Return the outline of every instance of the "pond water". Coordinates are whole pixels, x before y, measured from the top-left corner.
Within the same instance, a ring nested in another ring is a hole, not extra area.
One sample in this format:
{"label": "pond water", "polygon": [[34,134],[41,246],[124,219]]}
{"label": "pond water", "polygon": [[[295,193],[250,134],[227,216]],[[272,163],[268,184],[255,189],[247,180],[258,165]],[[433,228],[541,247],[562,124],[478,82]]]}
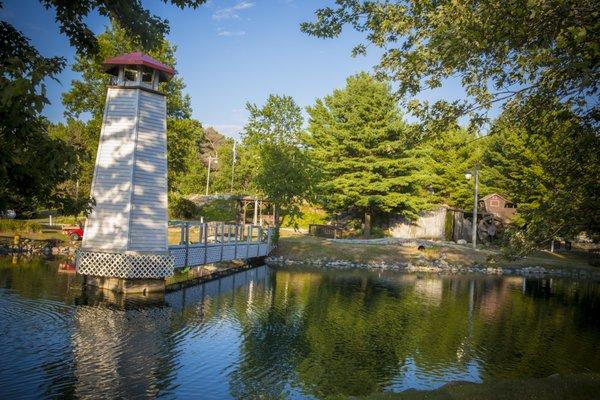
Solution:
{"label": "pond water", "polygon": [[0,398],[80,398],[101,396],[112,398],[190,398],[215,399],[290,398],[324,398],[330,395],[362,395],[380,391],[402,391],[410,388],[432,389],[454,380],[479,382],[505,378],[544,377],[555,373],[600,372],[600,284],[557,279],[469,276],[443,277],[357,271],[326,271],[256,268],[198,286],[152,298],[123,298],[107,292],[86,292],[75,275],[57,273],[58,263],[35,260],[12,263],[11,259],[0,260]]}

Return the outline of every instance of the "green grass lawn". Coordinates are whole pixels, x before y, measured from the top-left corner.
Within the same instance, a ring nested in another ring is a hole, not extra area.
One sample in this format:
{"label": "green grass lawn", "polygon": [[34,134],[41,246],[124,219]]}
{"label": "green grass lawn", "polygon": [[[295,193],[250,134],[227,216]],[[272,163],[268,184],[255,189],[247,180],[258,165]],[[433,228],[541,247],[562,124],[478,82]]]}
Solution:
{"label": "green grass lawn", "polygon": [[[303,215],[295,221],[298,227],[302,229],[308,229],[310,224],[326,224],[328,220],[328,214],[322,209],[318,207],[314,207],[309,205],[303,205],[299,207]],[[289,219],[285,219],[283,222],[283,227],[289,228],[290,227],[294,227]]]}
{"label": "green grass lawn", "polygon": [[62,242],[68,242],[69,238],[60,231],[41,231],[41,230],[25,228],[21,229],[19,228],[15,229],[11,228],[7,229],[6,227],[0,227],[0,237],[3,237],[12,239],[15,235],[19,235],[22,239],[43,240],[58,240]]}
{"label": "green grass lawn", "polygon": [[32,219],[27,220],[7,219],[0,219],[0,236],[13,238],[17,234],[23,238],[38,240],[53,240],[68,241],[68,238],[62,233],[61,228],[63,225],[68,226],[75,226],[77,221],[76,217],[57,217],[53,219],[54,229],[49,229],[45,227],[49,222],[48,218]]}
{"label": "green grass lawn", "polygon": [[[57,240],[61,242],[65,242],[66,243],[70,241],[68,237],[60,232],[51,232],[53,233],[45,232],[36,232],[32,233],[18,233],[22,239],[43,240]],[[16,233],[0,231],[0,237],[10,238],[10,239],[14,238],[15,234]]]}
{"label": "green grass lawn", "polygon": [[[331,240],[287,232],[281,238],[274,255],[283,256],[294,260],[311,259],[331,259],[347,261],[357,263],[400,263],[413,262],[424,257],[431,260],[439,258],[443,254],[448,262],[462,265],[485,264],[507,267],[524,267],[541,266],[547,268],[556,268],[575,267],[580,269],[597,270],[599,268],[588,265],[587,258],[575,253],[552,253],[544,251],[538,251],[525,258],[513,261],[502,259],[498,248],[485,248],[475,251],[470,246],[436,244],[420,252],[415,246],[403,246],[399,244],[373,244],[336,242]],[[492,257],[498,260],[495,264],[488,262]]]}

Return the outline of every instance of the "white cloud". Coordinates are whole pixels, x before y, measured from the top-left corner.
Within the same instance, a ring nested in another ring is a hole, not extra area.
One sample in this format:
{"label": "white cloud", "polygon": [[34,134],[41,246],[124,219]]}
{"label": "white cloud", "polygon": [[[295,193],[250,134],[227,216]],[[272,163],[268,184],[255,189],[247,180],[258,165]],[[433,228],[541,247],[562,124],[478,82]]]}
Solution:
{"label": "white cloud", "polygon": [[214,14],[213,12],[212,18],[218,20],[226,19],[239,18],[239,12],[253,7],[255,6],[255,3],[243,0],[237,3],[231,7],[218,9]]}
{"label": "white cloud", "polygon": [[229,37],[240,36],[244,36],[246,35],[246,31],[240,30],[242,31],[232,31],[226,30],[219,28],[217,32],[217,35],[220,36]]}

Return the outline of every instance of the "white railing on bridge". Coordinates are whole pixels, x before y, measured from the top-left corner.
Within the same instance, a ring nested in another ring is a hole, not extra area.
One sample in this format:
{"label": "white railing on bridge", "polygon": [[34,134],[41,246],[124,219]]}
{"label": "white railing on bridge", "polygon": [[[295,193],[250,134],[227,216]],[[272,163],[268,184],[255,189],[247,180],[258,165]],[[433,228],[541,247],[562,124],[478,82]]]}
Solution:
{"label": "white railing on bridge", "polygon": [[261,257],[268,255],[272,249],[272,228],[263,228],[262,226],[220,223],[207,223],[187,221],[169,221],[169,228],[178,227],[180,231],[180,239],[178,245],[169,245],[169,252],[173,259],[175,269],[190,266],[197,266],[238,259]]}

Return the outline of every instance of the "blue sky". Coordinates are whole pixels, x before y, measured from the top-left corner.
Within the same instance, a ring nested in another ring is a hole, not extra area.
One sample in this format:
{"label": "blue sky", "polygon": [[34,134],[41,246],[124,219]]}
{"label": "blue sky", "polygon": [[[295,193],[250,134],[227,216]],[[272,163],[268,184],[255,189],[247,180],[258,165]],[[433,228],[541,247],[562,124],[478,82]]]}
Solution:
{"label": "blue sky", "polygon": [[[168,39],[177,46],[177,70],[187,85],[186,92],[191,95],[194,116],[206,126],[212,126],[224,134],[237,137],[246,120],[245,102],[262,104],[270,93],[291,95],[301,107],[313,104],[316,99],[331,93],[334,88],[343,87],[346,77],[363,70],[371,71],[380,54],[375,48],[365,57],[352,58],[350,54],[352,47],[361,41],[361,35],[349,29],[339,38],[326,40],[310,37],[299,30],[300,22],[312,20],[314,11],[326,3],[317,0],[210,0],[207,4],[196,9],[182,9],[156,1],[144,1],[144,5],[157,15],[169,19],[171,30]],[[0,16],[20,29],[45,56],[64,56],[70,64],[59,77],[60,83],[48,82],[50,104],[44,112],[52,122],[64,120],[60,94],[69,89],[72,80],[79,76],[70,69],[75,52],[54,23],[54,11],[44,9],[38,0],[6,0]],[[96,33],[102,32],[109,20],[92,14],[86,21]]]}

